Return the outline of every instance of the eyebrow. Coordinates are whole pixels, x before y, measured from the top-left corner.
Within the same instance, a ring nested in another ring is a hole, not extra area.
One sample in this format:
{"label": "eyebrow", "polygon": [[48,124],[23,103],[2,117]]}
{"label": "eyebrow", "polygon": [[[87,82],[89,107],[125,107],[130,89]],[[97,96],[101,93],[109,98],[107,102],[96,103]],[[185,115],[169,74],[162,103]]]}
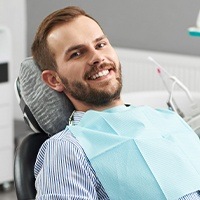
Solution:
{"label": "eyebrow", "polygon": [[[75,45],[70,47],[65,51],[65,55],[66,55],[71,52],[75,50],[77,50],[82,48],[86,45],[82,44],[78,44],[80,45]],[[100,41],[108,37],[105,36],[107,35],[103,35],[97,38],[93,41],[95,43]]]}
{"label": "eyebrow", "polygon": [[94,42],[98,42],[108,37],[105,35],[103,35],[101,36],[97,38],[96,38]]}

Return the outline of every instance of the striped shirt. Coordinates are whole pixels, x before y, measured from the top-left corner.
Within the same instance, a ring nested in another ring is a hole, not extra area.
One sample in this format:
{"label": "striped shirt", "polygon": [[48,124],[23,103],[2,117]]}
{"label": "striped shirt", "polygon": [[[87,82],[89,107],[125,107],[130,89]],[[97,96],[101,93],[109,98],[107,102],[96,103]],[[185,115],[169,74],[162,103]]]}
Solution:
{"label": "striped shirt", "polygon": [[[53,136],[45,142],[40,149],[36,161],[34,171],[36,179],[35,184],[37,192],[36,199],[39,200],[93,200],[108,200],[109,198],[104,189],[89,161],[82,148],[70,131],[66,127],[66,129],[59,133]],[[179,198],[179,200],[200,200],[200,192],[198,191]],[[73,116],[73,124],[75,125],[79,122],[82,117],[84,113],[76,111]]]}

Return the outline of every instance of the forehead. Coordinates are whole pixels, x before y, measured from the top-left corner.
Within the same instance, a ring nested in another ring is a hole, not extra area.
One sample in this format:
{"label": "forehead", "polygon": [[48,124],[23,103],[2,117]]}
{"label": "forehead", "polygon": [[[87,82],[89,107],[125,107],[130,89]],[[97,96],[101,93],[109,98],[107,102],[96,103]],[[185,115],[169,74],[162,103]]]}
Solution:
{"label": "forehead", "polygon": [[92,40],[94,40],[98,37],[104,34],[100,26],[93,20],[92,19],[85,16],[79,16],[71,21],[57,26],[50,32],[47,38],[48,45],[49,45],[51,49],[55,49],[58,44],[60,48],[62,45],[68,46],[75,45],[81,43],[86,43]]}

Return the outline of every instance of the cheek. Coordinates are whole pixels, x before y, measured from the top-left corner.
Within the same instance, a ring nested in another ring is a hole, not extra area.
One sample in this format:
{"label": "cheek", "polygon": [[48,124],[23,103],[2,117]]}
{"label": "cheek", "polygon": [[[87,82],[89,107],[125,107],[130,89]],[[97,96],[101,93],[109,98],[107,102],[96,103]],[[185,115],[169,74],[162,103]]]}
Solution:
{"label": "cheek", "polygon": [[114,63],[118,65],[119,61],[119,60],[118,56],[115,50],[111,47],[107,52],[107,54],[113,62],[116,62]]}
{"label": "cheek", "polygon": [[80,68],[83,68],[79,65],[74,66],[74,65],[72,66],[68,66],[64,69],[62,70],[61,75],[66,77],[69,81],[78,81],[82,80],[82,78],[84,74],[83,70]]}

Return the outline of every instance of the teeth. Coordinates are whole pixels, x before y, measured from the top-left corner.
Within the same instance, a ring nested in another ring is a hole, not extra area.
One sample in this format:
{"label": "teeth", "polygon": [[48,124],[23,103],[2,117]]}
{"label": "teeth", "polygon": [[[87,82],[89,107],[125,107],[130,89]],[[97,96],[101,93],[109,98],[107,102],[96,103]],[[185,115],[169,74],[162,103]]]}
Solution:
{"label": "teeth", "polygon": [[92,76],[91,79],[94,80],[100,77],[105,76],[109,73],[109,70],[104,70]]}

